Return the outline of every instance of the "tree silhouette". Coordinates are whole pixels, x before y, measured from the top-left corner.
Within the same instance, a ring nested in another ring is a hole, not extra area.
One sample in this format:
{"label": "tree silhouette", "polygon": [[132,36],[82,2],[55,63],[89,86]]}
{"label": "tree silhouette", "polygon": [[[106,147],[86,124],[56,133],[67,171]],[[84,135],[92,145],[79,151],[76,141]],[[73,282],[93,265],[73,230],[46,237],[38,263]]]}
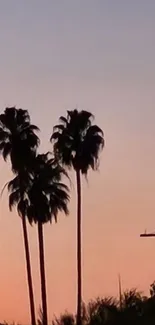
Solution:
{"label": "tree silhouette", "polygon": [[151,297],[155,297],[155,280],[150,286],[150,293]]}
{"label": "tree silhouette", "polygon": [[34,133],[39,131],[37,126],[31,124],[30,118],[29,114],[27,110],[19,109],[14,108],[16,107],[11,107],[5,109],[4,113],[0,115],[0,152],[6,162],[10,156],[12,172],[17,173],[23,169],[31,166],[31,160],[33,155],[35,155],[37,148],[39,144],[39,137]]}
{"label": "tree silhouette", "polygon": [[[130,290],[126,290],[122,295],[122,307],[120,308],[119,302],[116,298],[112,297],[98,298],[90,301],[87,305],[83,305],[82,314],[82,325],[144,325],[153,325],[155,322],[155,296],[146,297],[135,289]],[[75,325],[76,316],[68,313],[64,313],[58,317],[53,320],[53,325],[66,325],[64,324]]]}
{"label": "tree silhouette", "polygon": [[[0,115],[0,152],[6,162],[8,157],[10,157],[11,163],[11,167],[14,174],[18,175],[22,175],[23,173],[27,173],[28,167],[30,167],[32,158],[35,156],[36,149],[39,144],[39,139],[35,133],[38,129],[36,126],[31,124],[30,117],[27,110],[20,109],[16,109],[16,107],[6,108],[3,114]],[[21,217],[23,230],[23,234],[25,250],[27,273],[27,278],[28,282],[29,294],[31,317],[31,324],[34,325],[36,324],[34,298],[32,280],[30,258],[29,246],[26,221],[25,215],[22,215],[22,210],[19,206],[19,213]],[[22,188],[20,188],[19,195],[22,203]],[[10,203],[10,209],[12,206],[11,201]]]}
{"label": "tree silhouette", "polygon": [[104,145],[104,141],[103,134],[102,130],[96,125],[91,124],[93,120],[93,116],[90,112],[84,111],[71,110],[73,111],[67,111],[67,117],[61,116],[59,120],[60,124],[54,127],[54,131],[51,137],[51,140],[54,144],[54,151],[55,155],[60,162],[65,166],[69,168],[73,167],[75,171],[76,175],[77,191],[77,286],[78,290],[77,295],[77,325],[81,325],[81,318],[82,296],[82,277],[81,254],[81,174],[86,176],[90,168],[94,170],[98,169],[99,161],[99,154]]}
{"label": "tree silhouette", "polygon": [[[47,299],[46,288],[45,267],[44,248],[43,231],[43,223],[51,222],[53,218],[57,222],[57,218],[58,212],[63,212],[68,215],[68,210],[67,206],[69,199],[69,193],[68,188],[65,184],[61,182],[62,178],[66,173],[62,167],[58,164],[56,160],[50,157],[49,153],[44,154],[38,154],[33,160],[31,170],[31,174],[27,175],[27,173],[19,174],[8,184],[8,189],[10,194],[9,198],[10,206],[16,205],[19,213],[27,217],[31,225],[33,223],[38,223],[38,235],[39,249],[40,269],[41,287],[42,301],[42,307],[43,325],[48,325],[47,308]],[[21,196],[21,186],[23,190],[21,198]]]}
{"label": "tree silhouette", "polygon": [[85,319],[87,324],[94,325],[107,324],[108,322],[111,323],[119,319],[118,304],[118,303],[115,298],[110,297],[106,297],[108,298],[98,298],[89,302],[86,308],[86,315]]}
{"label": "tree silhouette", "polygon": [[75,323],[75,319],[73,315],[67,312],[65,312],[65,314],[60,315],[60,317],[59,318],[55,317],[56,318],[52,321],[52,325],[74,325]]}

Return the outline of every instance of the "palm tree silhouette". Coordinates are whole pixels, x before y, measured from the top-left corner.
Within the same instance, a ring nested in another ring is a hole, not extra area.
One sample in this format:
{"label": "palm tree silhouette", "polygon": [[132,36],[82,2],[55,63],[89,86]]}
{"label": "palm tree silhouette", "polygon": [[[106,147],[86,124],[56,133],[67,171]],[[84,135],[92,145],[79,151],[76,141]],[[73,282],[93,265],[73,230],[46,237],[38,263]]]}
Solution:
{"label": "palm tree silhouette", "polygon": [[[47,298],[46,289],[45,266],[44,250],[43,229],[43,223],[51,222],[53,218],[57,222],[57,216],[59,211],[61,211],[68,215],[67,204],[69,200],[69,192],[68,188],[65,184],[61,182],[63,175],[67,175],[63,168],[57,163],[55,159],[51,158],[49,153],[44,154],[39,154],[35,157],[33,161],[31,170],[31,174],[28,175],[27,173],[19,174],[8,184],[8,189],[10,194],[9,198],[10,204],[10,208],[15,204],[19,213],[27,217],[31,225],[33,223],[38,223],[38,234],[39,250],[40,266],[41,288],[42,299],[43,325],[47,325],[48,321],[47,312]],[[21,186],[23,191],[21,196]]]}
{"label": "palm tree silhouette", "polygon": [[82,296],[82,281],[81,258],[81,174],[87,176],[88,171],[90,168],[94,170],[98,169],[99,161],[99,154],[104,145],[104,141],[103,132],[97,125],[92,124],[93,119],[93,115],[89,112],[85,111],[77,111],[76,109],[71,111],[67,111],[67,117],[61,116],[59,120],[60,124],[55,126],[50,141],[54,143],[54,151],[55,155],[63,165],[69,168],[73,167],[75,171],[76,175],[77,191],[77,325],[81,325],[81,318]]}
{"label": "palm tree silhouette", "polygon": [[[34,125],[32,125],[30,121],[30,117],[27,110],[20,109],[16,109],[16,107],[6,108],[3,114],[0,115],[0,152],[6,162],[8,157],[10,157],[11,163],[11,167],[14,174],[19,175],[22,180],[22,174],[27,172],[28,167],[30,167],[32,157],[34,157],[37,147],[39,143],[39,139],[35,133],[39,129]],[[30,254],[28,238],[27,230],[26,219],[24,214],[22,214],[23,206],[22,198],[23,196],[22,187],[19,187],[19,195],[21,199],[21,206],[19,206],[19,213],[21,217],[22,222],[24,243],[26,262],[27,273],[27,277],[29,293],[30,308],[31,316],[31,324],[34,325],[36,324],[35,310],[33,288],[31,271]],[[10,199],[10,209],[12,206],[11,200],[14,199],[12,194],[12,196]],[[15,179],[18,183],[17,175]],[[14,192],[14,197],[16,194]]]}
{"label": "palm tree silhouette", "polygon": [[41,154],[36,157],[34,167],[33,183],[28,192],[30,204],[27,211],[27,215],[31,223],[33,221],[38,223],[38,236],[39,246],[40,268],[41,283],[42,301],[43,321],[43,325],[47,325],[48,321],[47,312],[47,296],[46,292],[45,269],[44,251],[43,228],[44,223],[51,222],[53,218],[57,222],[57,216],[59,211],[68,214],[67,204],[69,200],[68,187],[60,181],[65,174],[67,176],[63,168],[57,163],[55,159],[50,158],[49,152],[45,154]]}

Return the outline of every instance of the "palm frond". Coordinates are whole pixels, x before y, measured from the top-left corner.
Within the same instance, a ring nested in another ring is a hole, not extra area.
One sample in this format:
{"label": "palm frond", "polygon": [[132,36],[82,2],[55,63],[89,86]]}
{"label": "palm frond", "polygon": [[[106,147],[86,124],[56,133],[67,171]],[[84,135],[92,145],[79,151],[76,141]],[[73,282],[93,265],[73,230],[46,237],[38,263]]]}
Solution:
{"label": "palm frond", "polygon": [[29,204],[31,205],[28,205],[27,210],[27,217],[30,224],[34,223],[32,222],[36,223],[36,212],[34,207],[33,204]]}
{"label": "palm frond", "polygon": [[59,139],[60,134],[59,131],[55,131],[52,135],[50,139],[51,143],[53,140]]}
{"label": "palm frond", "polygon": [[26,122],[24,123],[23,123],[22,127],[25,132],[28,128],[29,133],[30,132],[35,132],[33,131],[39,132],[40,130],[36,125],[32,124],[28,123],[30,122]]}
{"label": "palm frond", "polygon": [[55,125],[53,129],[53,132],[57,132],[55,131],[59,132],[63,132],[63,131],[65,128],[66,127],[62,124],[57,124],[59,125]]}
{"label": "palm frond", "polygon": [[4,145],[2,150],[1,151],[4,161],[6,161],[11,152],[11,146],[9,142],[6,142],[5,145]]}
{"label": "palm frond", "polygon": [[17,176],[12,179],[12,180],[7,183],[8,192],[10,193],[13,192],[13,191],[18,189],[20,184],[19,180],[19,176],[17,174]]}
{"label": "palm frond", "polygon": [[8,131],[4,131],[6,130],[1,127],[0,128],[0,143],[4,142],[8,139],[10,135]]}
{"label": "palm frond", "polygon": [[67,120],[64,116],[60,116],[59,120],[61,124],[62,123],[65,125],[67,125]]}
{"label": "palm frond", "polygon": [[10,182],[5,183],[5,184],[2,189],[0,194],[0,198],[1,198],[3,194],[5,189],[6,189],[6,186],[8,189],[8,183]]}
{"label": "palm frond", "polygon": [[30,124],[30,116],[28,112],[28,110],[24,110],[20,108],[17,110],[16,108],[16,120],[18,125],[23,126],[24,123]]}
{"label": "palm frond", "polygon": [[12,210],[12,208],[19,203],[20,199],[20,191],[17,190],[13,192],[9,195],[9,208],[11,212]]}
{"label": "palm frond", "polygon": [[87,133],[87,137],[88,135],[91,136],[101,134],[104,138],[104,134],[102,129],[96,125],[92,125],[88,128]]}
{"label": "palm frond", "polygon": [[22,218],[27,216],[28,203],[28,199],[21,199],[17,205],[17,210],[20,217],[22,217]]}

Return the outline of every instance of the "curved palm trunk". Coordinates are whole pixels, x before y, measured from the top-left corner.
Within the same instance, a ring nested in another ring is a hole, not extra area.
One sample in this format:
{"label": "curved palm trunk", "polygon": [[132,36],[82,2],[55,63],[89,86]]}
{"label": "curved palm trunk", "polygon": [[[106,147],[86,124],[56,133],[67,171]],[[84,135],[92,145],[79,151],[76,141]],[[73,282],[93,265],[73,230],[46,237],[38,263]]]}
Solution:
{"label": "curved palm trunk", "polygon": [[42,303],[43,321],[43,325],[47,325],[48,324],[47,313],[47,301],[46,288],[45,271],[44,251],[43,231],[43,227],[42,223],[38,222],[38,232],[39,248],[40,266],[40,271],[41,285]]}
{"label": "curved palm trunk", "polygon": [[23,234],[24,239],[25,253],[26,260],[27,276],[28,283],[29,295],[30,304],[31,318],[31,325],[36,325],[35,311],[34,300],[33,288],[32,281],[31,268],[30,259],[30,255],[28,239],[27,229],[26,222],[26,218],[24,217],[22,218]]}
{"label": "curved palm trunk", "polygon": [[82,276],[81,257],[81,185],[80,170],[78,170],[76,171],[77,189],[77,325],[81,325],[81,321],[82,317],[81,316],[82,298]]}

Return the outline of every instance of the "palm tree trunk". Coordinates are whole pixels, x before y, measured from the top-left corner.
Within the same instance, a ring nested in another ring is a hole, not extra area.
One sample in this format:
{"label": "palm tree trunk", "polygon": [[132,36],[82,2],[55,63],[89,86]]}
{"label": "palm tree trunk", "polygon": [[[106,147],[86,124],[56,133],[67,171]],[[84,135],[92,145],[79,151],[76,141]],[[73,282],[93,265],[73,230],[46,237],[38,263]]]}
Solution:
{"label": "palm tree trunk", "polygon": [[47,312],[47,303],[46,288],[45,271],[45,266],[44,253],[44,249],[43,232],[43,227],[42,223],[38,222],[38,233],[39,247],[40,265],[40,271],[41,285],[42,303],[43,321],[43,325],[48,325]]}
{"label": "palm tree trunk", "polygon": [[81,321],[82,319],[81,315],[82,299],[82,277],[81,258],[81,185],[80,170],[78,170],[76,171],[77,189],[77,325],[81,325]]}
{"label": "palm tree trunk", "polygon": [[25,253],[26,260],[27,276],[28,283],[29,295],[30,304],[31,318],[31,325],[36,325],[35,311],[34,300],[33,288],[32,281],[31,268],[30,259],[30,255],[28,239],[27,229],[26,222],[26,218],[24,217],[22,217],[23,235],[24,239]]}

